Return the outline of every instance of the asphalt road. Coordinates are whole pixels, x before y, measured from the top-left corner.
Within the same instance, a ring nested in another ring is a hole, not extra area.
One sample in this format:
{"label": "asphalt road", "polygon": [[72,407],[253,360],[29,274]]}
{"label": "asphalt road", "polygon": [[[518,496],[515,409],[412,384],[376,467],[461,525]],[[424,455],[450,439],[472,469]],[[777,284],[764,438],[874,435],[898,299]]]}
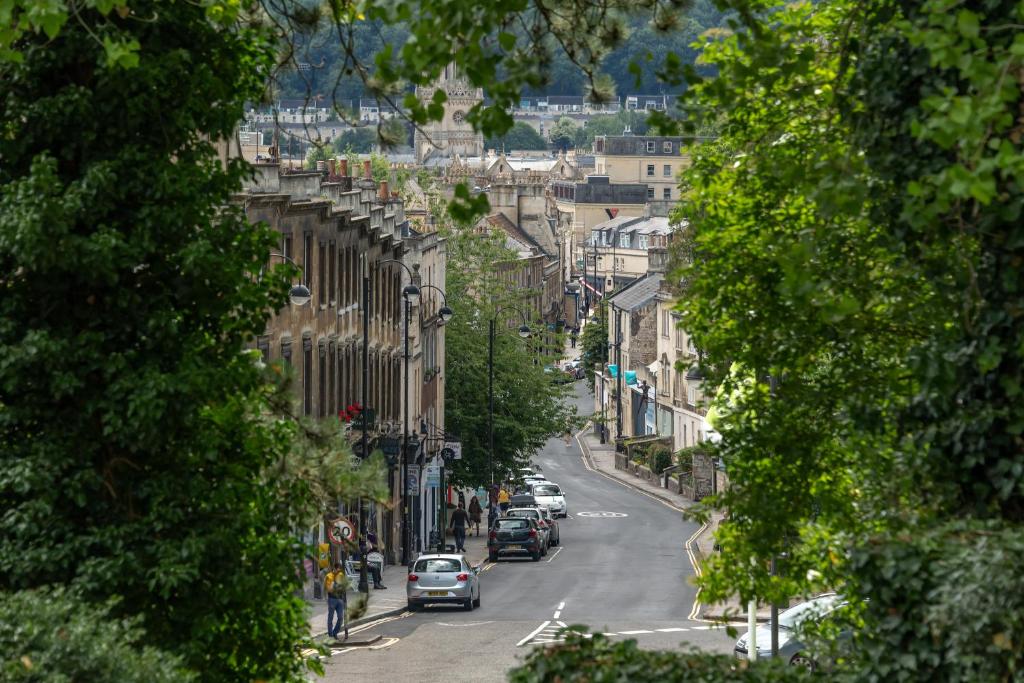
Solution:
{"label": "asphalt road", "polygon": [[[481,608],[469,613],[455,607],[435,607],[392,619],[363,631],[360,636],[382,634],[382,640],[373,648],[338,650],[325,664],[327,681],[382,681],[403,680],[428,682],[503,681],[508,670],[519,664],[529,650],[557,641],[561,625],[584,625],[591,630],[615,634],[612,638],[635,638],[642,648],[669,649],[689,645],[708,651],[731,652],[734,641],[721,629],[687,619],[694,603],[693,570],[683,544],[698,528],[673,509],[585,467],[575,439],[569,447],[560,439],[552,439],[534,459],[548,479],[560,485],[565,492],[570,517],[560,521],[561,550],[553,547],[542,561],[503,560],[481,572]],[[583,382],[576,383],[576,399],[582,414],[590,414],[592,402]]]}

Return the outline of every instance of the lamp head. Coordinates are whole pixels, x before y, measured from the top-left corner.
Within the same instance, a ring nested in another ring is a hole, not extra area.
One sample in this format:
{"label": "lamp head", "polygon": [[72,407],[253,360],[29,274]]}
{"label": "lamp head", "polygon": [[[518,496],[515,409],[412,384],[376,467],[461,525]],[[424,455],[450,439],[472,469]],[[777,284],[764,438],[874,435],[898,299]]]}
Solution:
{"label": "lamp head", "polygon": [[303,306],[311,300],[311,293],[307,286],[300,283],[293,286],[290,290],[289,296],[291,303],[297,306]]}
{"label": "lamp head", "polygon": [[528,325],[524,324],[519,327],[518,333],[521,338],[525,339],[531,336],[531,331]]}
{"label": "lamp head", "polygon": [[438,314],[440,319],[442,323],[446,323],[450,321],[454,315],[454,311],[446,305],[444,305],[439,309]]}
{"label": "lamp head", "polygon": [[403,290],[403,296],[408,299],[411,304],[418,304],[420,297],[420,288],[414,284],[409,284]]}

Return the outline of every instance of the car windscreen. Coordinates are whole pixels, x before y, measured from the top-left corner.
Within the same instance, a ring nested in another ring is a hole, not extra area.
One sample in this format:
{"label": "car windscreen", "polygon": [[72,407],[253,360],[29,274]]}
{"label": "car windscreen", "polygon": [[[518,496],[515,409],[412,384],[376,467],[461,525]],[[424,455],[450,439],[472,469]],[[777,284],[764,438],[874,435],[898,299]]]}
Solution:
{"label": "car windscreen", "polygon": [[525,519],[517,518],[505,518],[497,520],[496,527],[503,530],[513,530],[526,528],[529,526],[529,522]]}
{"label": "car windscreen", "polygon": [[793,630],[808,619],[817,619],[827,614],[837,607],[841,599],[839,595],[831,595],[812,600],[795,606],[779,614],[779,625]]}
{"label": "car windscreen", "polygon": [[417,561],[414,568],[414,572],[427,573],[445,573],[449,572],[453,573],[462,571],[461,563],[458,559],[442,558],[437,559],[422,559]]}
{"label": "car windscreen", "polygon": [[557,496],[561,495],[560,489],[554,485],[534,485],[532,492],[534,496]]}

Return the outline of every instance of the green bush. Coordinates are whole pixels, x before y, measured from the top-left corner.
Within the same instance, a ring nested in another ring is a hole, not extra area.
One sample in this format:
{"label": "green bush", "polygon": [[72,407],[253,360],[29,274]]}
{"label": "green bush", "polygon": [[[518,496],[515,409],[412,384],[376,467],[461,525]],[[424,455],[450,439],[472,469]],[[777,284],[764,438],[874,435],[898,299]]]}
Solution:
{"label": "green bush", "polygon": [[652,446],[647,453],[647,465],[654,473],[660,473],[672,465],[672,455],[671,451],[664,447],[660,446]]}
{"label": "green bush", "polygon": [[196,677],[183,668],[179,658],[153,647],[140,645],[142,631],[134,621],[111,618],[106,609],[86,603],[60,589],[0,593],[0,680],[13,683],[69,683],[79,681],[94,683],[187,683]]}
{"label": "green bush", "polygon": [[754,683],[771,681],[775,683],[811,680],[811,675],[803,669],[790,668],[774,662],[764,662],[752,667],[732,656],[707,654],[694,651],[654,651],[640,649],[634,639],[612,641],[600,634],[589,636],[570,634],[564,643],[555,647],[533,649],[522,666],[509,672],[510,683],[639,683]]}

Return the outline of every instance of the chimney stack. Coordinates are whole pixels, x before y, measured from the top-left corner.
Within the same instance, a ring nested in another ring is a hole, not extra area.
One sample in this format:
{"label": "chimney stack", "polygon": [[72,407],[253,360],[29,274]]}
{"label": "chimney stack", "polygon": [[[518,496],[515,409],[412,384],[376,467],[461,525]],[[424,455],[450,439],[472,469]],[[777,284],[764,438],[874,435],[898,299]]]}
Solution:
{"label": "chimney stack", "polygon": [[668,266],[669,258],[668,249],[665,247],[652,247],[648,249],[648,273],[666,273]]}
{"label": "chimney stack", "polygon": [[342,177],[348,177],[348,162],[347,158],[342,158],[338,160],[338,175]]}
{"label": "chimney stack", "polygon": [[363,165],[364,179],[368,180],[372,180],[371,163],[370,159],[363,161]]}

